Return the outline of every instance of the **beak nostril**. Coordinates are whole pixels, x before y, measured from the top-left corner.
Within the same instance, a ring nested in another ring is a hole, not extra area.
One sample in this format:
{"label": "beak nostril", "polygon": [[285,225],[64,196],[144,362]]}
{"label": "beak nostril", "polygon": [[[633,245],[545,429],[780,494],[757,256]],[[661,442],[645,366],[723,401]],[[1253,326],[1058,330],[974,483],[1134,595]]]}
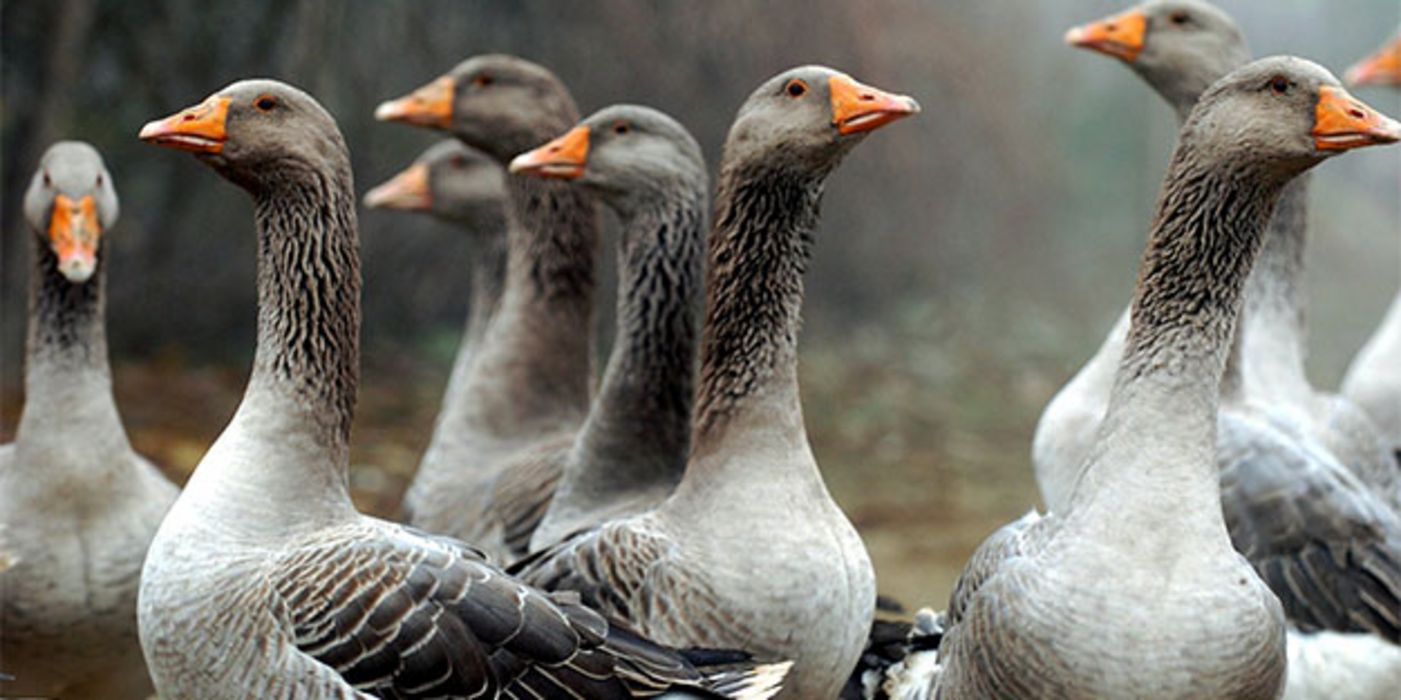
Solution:
{"label": "beak nostril", "polygon": [[1114,23],[1109,23],[1105,25],[1105,29],[1110,32],[1116,31],[1117,25]]}
{"label": "beak nostril", "polygon": [[1363,119],[1365,116],[1364,111],[1354,108],[1348,111],[1350,116],[1356,119]]}

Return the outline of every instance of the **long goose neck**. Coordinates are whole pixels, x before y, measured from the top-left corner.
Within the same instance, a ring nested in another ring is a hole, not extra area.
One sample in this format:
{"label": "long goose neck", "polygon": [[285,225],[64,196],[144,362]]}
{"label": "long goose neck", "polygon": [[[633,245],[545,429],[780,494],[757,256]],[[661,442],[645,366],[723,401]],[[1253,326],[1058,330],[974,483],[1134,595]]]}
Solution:
{"label": "long goose neck", "polygon": [[105,329],[106,241],[98,252],[96,269],[86,283],[73,284],[58,271],[58,260],[51,247],[32,241],[25,374],[25,402],[17,432],[19,442],[38,440],[49,434],[66,441],[78,430],[89,444],[94,440],[107,440],[112,448],[129,447],[113,397]]}
{"label": "long goose neck", "polygon": [[659,483],[674,484],[683,470],[690,444],[704,245],[706,192],[704,186],[658,202],[657,208],[632,214],[624,223],[618,266],[620,273],[616,334],[600,393],[594,404],[579,443],[586,455],[583,472],[595,467],[597,475],[580,476],[583,483],[611,483],[623,488],[645,488]]}
{"label": "long goose neck", "polygon": [[1304,400],[1310,391],[1305,372],[1306,304],[1302,280],[1307,229],[1307,203],[1309,175],[1305,173],[1285,186],[1280,194],[1257,260],[1245,284],[1242,316],[1223,384],[1223,392],[1226,397],[1246,396],[1273,399]]}
{"label": "long goose neck", "polygon": [[356,218],[348,163],[330,172],[308,167],[290,174],[285,184],[255,197],[255,216],[258,233],[258,338],[253,371],[244,403],[266,396],[300,415],[287,417],[292,425],[304,421],[318,432],[314,439],[338,453],[347,449],[359,379],[360,286],[361,281]]}
{"label": "long goose neck", "polygon": [[510,206],[505,277],[500,306],[487,331],[476,372],[481,378],[472,388],[474,399],[471,421],[483,421],[501,428],[532,430],[582,418],[588,410],[593,368],[593,299],[595,284],[595,261],[599,245],[599,222],[594,202],[567,184],[516,174],[508,178]]}
{"label": "long goose neck", "polygon": [[475,343],[484,335],[490,320],[498,310],[505,283],[505,267],[506,255],[504,230],[506,222],[502,219],[498,221],[492,229],[471,237],[473,249],[470,264],[470,302],[464,339],[470,338]]}
{"label": "long goose neck", "polygon": [[794,438],[804,438],[797,382],[797,344],[804,287],[803,276],[810,254],[822,191],[822,179],[740,165],[727,167],[718,186],[716,218],[709,242],[708,294],[701,353],[701,371],[694,440],[695,451],[708,451],[737,429],[773,427],[775,421]]}
{"label": "long goose neck", "polygon": [[472,406],[477,400],[470,389],[482,345],[493,320],[499,311],[504,286],[506,251],[505,235],[506,225],[504,216],[490,223],[481,221],[463,222],[471,242],[470,262],[470,296],[465,325],[443,398],[434,439],[442,432],[456,432],[470,426],[464,424],[472,414]]}
{"label": "long goose neck", "polygon": [[1222,373],[1240,311],[1242,288],[1259,249],[1266,222],[1283,182],[1197,151],[1185,131],[1164,184],[1131,311],[1132,324],[1111,395],[1108,411],[1089,464],[1075,490],[1073,512],[1084,502],[1104,504],[1103,514],[1132,512],[1152,522],[1154,513],[1190,520],[1194,515],[1222,532],[1214,452],[1216,418]]}

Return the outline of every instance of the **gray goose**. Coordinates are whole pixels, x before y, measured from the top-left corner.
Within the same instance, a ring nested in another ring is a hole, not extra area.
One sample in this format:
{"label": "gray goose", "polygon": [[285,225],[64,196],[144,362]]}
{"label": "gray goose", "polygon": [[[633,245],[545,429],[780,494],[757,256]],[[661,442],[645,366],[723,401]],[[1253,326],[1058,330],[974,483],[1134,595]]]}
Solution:
{"label": "gray goose", "polygon": [[430,146],[411,166],[365,194],[364,203],[369,208],[424,212],[465,232],[471,240],[470,278],[471,286],[468,317],[427,450],[417,472],[439,473],[450,469],[465,458],[463,435],[471,434],[474,396],[470,388],[482,382],[475,360],[491,320],[499,306],[504,280],[506,222],[504,172],[493,158],[452,138]]}
{"label": "gray goose", "polygon": [[[410,524],[471,542],[503,560],[525,553],[533,530],[543,516],[575,438],[589,411],[592,385],[594,267],[600,228],[595,203],[586,193],[559,181],[513,174],[508,177],[507,270],[501,304],[476,352],[474,378],[464,389],[465,416],[440,458],[424,464],[404,498]],[[461,141],[488,154],[504,168],[513,157],[566,131],[580,118],[569,92],[548,69],[515,57],[495,54],[470,58],[411,95],[379,105],[375,117],[451,132]]]}
{"label": "gray goose", "polygon": [[681,478],[689,451],[705,237],[708,219],[709,177],[699,147],[685,128],[657,110],[633,105],[617,105],[595,113],[560,138],[512,160],[511,171],[571,182],[617,212],[621,226],[618,268],[620,272],[616,336],[598,396],[566,462],[562,478],[544,520],[535,531],[532,547],[538,550],[584,528],[651,509],[669,495]]}
{"label": "gray goose", "polygon": [[672,690],[690,697],[767,698],[786,667],[782,665],[703,673],[682,655],[647,642],[577,603],[577,597],[546,594],[512,579],[487,563],[481,553],[458,541],[360,515],[349,498],[347,445],[358,384],[360,287],[356,216],[348,152],[333,118],[305,93],[273,80],[235,82],[194,107],[142,127],[142,140],[190,152],[253,196],[259,247],[258,345],[247,391],[231,423],[210,449],[159,530],[142,574],[139,610],[142,645],[160,696],[172,698],[365,698],[378,697],[621,698],[653,696]]}
{"label": "gray goose", "polygon": [[1066,510],[1038,518],[1033,514],[994,533],[975,554],[950,599],[948,628],[939,651],[942,671],[935,681],[938,698],[1031,697],[1275,698],[1285,683],[1285,623],[1280,602],[1231,544],[1222,512],[1214,443],[1221,379],[1241,307],[1241,295],[1276,201],[1290,180],[1328,157],[1351,148],[1401,139],[1401,126],[1352,99],[1326,70],[1302,59],[1273,56],[1234,70],[1205,92],[1185,122],[1160,196],[1131,311],[1131,326],[1103,424]]}
{"label": "gray goose", "polygon": [[[1395,656],[1393,674],[1401,674],[1401,598],[1401,516],[1389,500],[1386,478],[1370,483],[1357,477],[1386,464],[1386,454],[1374,445],[1372,461],[1347,463],[1348,456],[1327,447],[1349,441],[1334,429],[1355,419],[1359,433],[1368,430],[1365,419],[1346,402],[1320,393],[1310,386],[1304,372],[1302,262],[1307,225],[1305,212],[1308,174],[1295,178],[1281,193],[1255,265],[1244,287],[1242,315],[1225,372],[1217,439],[1217,456],[1226,521],[1233,541],[1280,598],[1290,622],[1305,633],[1326,630],[1372,636],[1374,644],[1352,640],[1340,646],[1340,653],[1375,645],[1372,655]],[[1183,119],[1211,79],[1244,61],[1245,41],[1231,19],[1213,6],[1193,0],[1158,0],[1070,32],[1072,43],[1120,57],[1169,101]],[[1301,645],[1330,647],[1338,637],[1290,636],[1291,654]],[[1074,475],[1041,470],[1042,483],[1062,482],[1058,488],[1067,493],[1074,485]],[[1333,406],[1333,419],[1326,424],[1313,421],[1311,413],[1320,405]],[[1306,676],[1296,668],[1290,681]]]}
{"label": "gray goose", "polygon": [[136,613],[137,580],[148,546],[178,490],[149,462],[132,450],[114,400],[105,333],[105,281],[108,265],[108,235],[118,216],[118,201],[113,182],[100,154],[86,142],[57,142],[45,152],[24,199],[24,217],[33,231],[25,370],[25,401],[14,442],[0,447],[0,593],[0,668],[15,678],[0,677],[0,697],[36,696],[72,698],[146,698],[151,687],[138,645]]}
{"label": "gray goose", "polygon": [[[1284,190],[1258,263],[1248,280],[1240,329],[1225,374],[1226,415],[1282,425],[1292,438],[1319,444],[1319,452],[1331,455],[1382,494],[1397,494],[1401,500],[1401,480],[1394,475],[1378,433],[1362,411],[1346,399],[1315,390],[1304,372],[1305,346],[1303,275],[1308,181],[1306,174]],[[1199,0],[1156,0],[1068,32],[1066,41],[1122,59],[1175,109],[1181,121],[1199,96],[1215,80],[1250,58],[1244,37],[1229,15]],[[1128,321],[1126,311],[1091,361],[1056,396],[1043,413],[1033,444],[1033,463],[1049,511],[1065,507],[1104,410]]]}
{"label": "gray goose", "polygon": [[856,662],[871,626],[875,602],[874,572],[860,537],[827,491],[805,435],[797,382],[797,341],[803,282],[825,180],[846,154],[870,131],[919,110],[913,100],[875,90],[827,67],[809,66],[789,70],[763,83],[744,103],[728,135],[721,165],[715,215],[708,243],[707,297],[691,455],[676,491],[654,510],[582,532],[517,564],[524,579],[551,590],[568,589],[665,644],[738,647],[760,658],[791,658],[796,663],[780,698],[835,698]]}
{"label": "gray goose", "polygon": [[[1341,387],[1342,394],[1364,409],[1381,430],[1399,464],[1401,464],[1401,293],[1397,294],[1381,323],[1350,365]],[[1401,32],[1374,54],[1351,68],[1346,75],[1348,81],[1356,85],[1387,85],[1401,89]]]}

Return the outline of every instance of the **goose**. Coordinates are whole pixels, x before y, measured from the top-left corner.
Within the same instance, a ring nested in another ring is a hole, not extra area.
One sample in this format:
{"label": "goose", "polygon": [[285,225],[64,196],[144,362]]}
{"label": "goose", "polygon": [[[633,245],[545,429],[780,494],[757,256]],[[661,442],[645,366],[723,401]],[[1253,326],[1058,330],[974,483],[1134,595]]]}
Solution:
{"label": "goose", "polygon": [[[515,558],[526,552],[534,529],[543,516],[574,441],[587,416],[592,398],[594,269],[600,223],[593,198],[566,183],[521,175],[507,176],[508,215],[506,275],[500,306],[476,351],[473,379],[462,392],[465,413],[450,447],[418,472],[404,500],[410,524],[474,543],[502,561]],[[580,118],[573,100],[559,79],[543,67],[513,56],[490,54],[469,58],[438,79],[404,97],[381,104],[374,113],[377,119],[448,131],[464,143],[485,152],[504,168],[514,156],[544,143],[572,126]]]}
{"label": "goose", "polygon": [[544,519],[534,533],[532,549],[541,549],[575,532],[624,516],[649,510],[669,495],[681,478],[689,450],[705,236],[708,218],[709,177],[698,145],[686,129],[662,112],[636,105],[617,105],[595,113],[560,138],[512,160],[510,171],[567,181],[589,192],[617,213],[621,226],[618,268],[620,272],[616,335],[599,394],[565,464],[561,480]]}
{"label": "goose", "polygon": [[474,398],[471,388],[482,383],[474,360],[500,302],[504,279],[506,226],[504,172],[488,155],[450,138],[432,145],[408,168],[366,193],[363,204],[370,208],[425,212],[466,232],[471,239],[472,257],[470,264],[471,291],[468,316],[429,444],[417,472],[437,473],[448,470],[465,459],[472,444],[463,437],[472,435]]}
{"label": "goose", "polygon": [[760,659],[791,659],[796,663],[779,698],[835,698],[858,658],[871,626],[876,599],[872,564],[858,534],[827,491],[808,443],[798,394],[796,345],[803,292],[802,275],[809,257],[825,180],[846,154],[872,130],[919,111],[914,100],[876,90],[828,67],[806,66],[788,70],[764,82],[743,103],[726,139],[708,248],[707,295],[691,453],[677,489],[655,509],[588,529],[519,562],[513,569],[527,581],[550,590],[571,590],[665,645],[740,648]]}
{"label": "goose", "polygon": [[1131,310],[1131,324],[1103,423],[1066,508],[1041,517],[1034,512],[992,534],[971,558],[950,601],[935,690],[938,698],[1033,697],[1276,698],[1284,690],[1286,662],[1285,621],[1281,603],[1231,543],[1222,511],[1215,447],[1220,384],[1242,303],[1241,294],[1266,232],[1270,212],[1289,181],[1318,163],[1348,149],[1401,140],[1401,125],[1350,97],[1327,70],[1301,58],[1271,56],[1228,73],[1204,93],[1185,121],[1163,185]]}
{"label": "goose", "polygon": [[189,152],[253,196],[258,242],[258,343],[247,391],[231,422],[204,457],[156,535],[142,574],[139,608],[141,643],[160,696],[172,698],[355,698],[390,697],[529,698],[547,697],[618,698],[652,696],[760,698],[771,696],[787,667],[782,664],[700,671],[688,658],[736,662],[735,654],[683,654],[653,644],[578,603],[577,596],[547,594],[504,575],[469,545],[362,515],[353,506],[348,493],[348,439],[358,386],[360,283],[356,217],[349,153],[333,118],[308,94],[275,80],[249,80],[233,83],[192,107],[142,127],[141,140]]}
{"label": "goose", "polygon": [[[1395,492],[1399,484],[1377,431],[1365,414],[1348,400],[1315,390],[1305,375],[1303,264],[1309,175],[1303,175],[1282,192],[1259,260],[1246,285],[1243,316],[1223,382],[1228,414],[1255,414],[1250,420],[1285,424],[1295,439],[1321,443],[1322,449],[1383,493]],[[1229,15],[1201,0],[1153,0],[1111,17],[1073,29],[1066,36],[1067,42],[1122,59],[1174,108],[1183,121],[1198,97],[1213,81],[1250,59],[1245,38]],[[1047,509],[1053,511],[1064,508],[1102,417],[1129,321],[1126,309],[1096,354],[1048,405],[1039,421],[1033,443],[1033,463]]]}
{"label": "goose", "polygon": [[[1401,293],[1397,294],[1381,323],[1350,365],[1341,386],[1341,393],[1364,409],[1381,430],[1398,463],[1401,464]],[[1389,44],[1367,59],[1350,68],[1346,75],[1347,80],[1354,85],[1388,85],[1401,88],[1401,32]]]}
{"label": "goose", "polygon": [[46,149],[22,203],[25,219],[33,231],[24,383],[25,401],[14,442],[0,446],[0,631],[0,669],[14,678],[0,678],[0,697],[145,698],[151,689],[138,643],[136,613],[137,579],[149,544],[178,490],[155,466],[132,450],[114,399],[105,332],[105,282],[108,264],[108,236],[120,213],[115,185],[99,151],[85,142],[60,141]]}
{"label": "goose", "polygon": [[[1355,417],[1360,432],[1365,430],[1365,418],[1343,400],[1321,394],[1310,386],[1303,369],[1303,297],[1300,276],[1306,227],[1307,173],[1284,186],[1256,262],[1244,287],[1242,316],[1224,375],[1217,444],[1224,512],[1231,539],[1281,599],[1292,626],[1307,634],[1326,630],[1371,637],[1369,657],[1391,657],[1391,675],[1401,674],[1401,620],[1389,610],[1401,610],[1401,517],[1388,501],[1385,453],[1373,446],[1374,460],[1351,463],[1355,471],[1381,470],[1372,488],[1347,467],[1346,456],[1328,448],[1344,442],[1335,429]],[[1157,0],[1068,33],[1069,42],[1122,58],[1172,104],[1184,119],[1210,78],[1243,61],[1245,41],[1229,16],[1207,3],[1190,0]],[[1345,635],[1299,635],[1290,630],[1290,654],[1302,646],[1321,647],[1308,656],[1323,657],[1330,646],[1342,655],[1370,645],[1366,640],[1333,645]],[[1310,412],[1319,405],[1332,407],[1327,424],[1311,423]],[[1337,563],[1325,565],[1318,552],[1338,552]],[[1062,491],[1075,482],[1060,474]],[[1296,671],[1290,681],[1305,677]]]}

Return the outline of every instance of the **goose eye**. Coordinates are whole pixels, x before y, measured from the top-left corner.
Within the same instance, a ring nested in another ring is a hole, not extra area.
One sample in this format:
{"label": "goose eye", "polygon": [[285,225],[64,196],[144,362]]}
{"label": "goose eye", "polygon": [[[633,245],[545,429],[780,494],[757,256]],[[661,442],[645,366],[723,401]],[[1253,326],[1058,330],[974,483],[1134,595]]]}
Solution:
{"label": "goose eye", "polygon": [[472,82],[473,85],[479,88],[488,86],[494,83],[494,80],[491,76],[483,74],[475,77]]}
{"label": "goose eye", "polygon": [[459,155],[453,157],[450,162],[453,167],[459,169],[466,167],[466,160],[464,156]]}
{"label": "goose eye", "polygon": [[49,174],[46,170],[43,175],[43,185],[47,188],[52,186],[52,181]]}
{"label": "goose eye", "polygon": [[808,87],[806,83],[799,79],[793,79],[785,86],[785,92],[790,96],[795,98],[803,96],[808,91]]}
{"label": "goose eye", "polygon": [[1170,21],[1176,25],[1185,25],[1191,20],[1190,15],[1184,11],[1176,11],[1170,17]]}
{"label": "goose eye", "polygon": [[259,110],[264,112],[268,112],[275,108],[277,104],[276,98],[270,95],[259,96],[253,105]]}
{"label": "goose eye", "polygon": [[614,134],[623,135],[629,133],[631,130],[631,126],[626,122],[619,121],[613,127]]}
{"label": "goose eye", "polygon": [[1290,86],[1289,80],[1281,76],[1276,76],[1270,81],[1269,86],[1271,90],[1277,94],[1283,95],[1288,93]]}
{"label": "goose eye", "polygon": [[96,177],[96,187],[101,187],[104,182],[104,178],[103,174],[99,173]]}

